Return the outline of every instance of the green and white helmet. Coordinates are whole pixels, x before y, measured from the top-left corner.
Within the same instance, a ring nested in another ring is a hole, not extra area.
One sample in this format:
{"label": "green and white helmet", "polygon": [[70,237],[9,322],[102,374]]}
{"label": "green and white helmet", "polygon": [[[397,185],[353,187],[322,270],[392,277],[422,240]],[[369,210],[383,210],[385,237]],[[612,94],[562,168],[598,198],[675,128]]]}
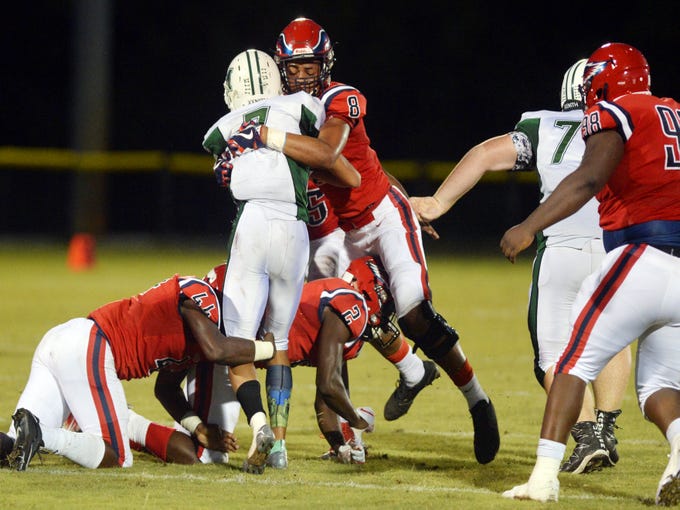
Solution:
{"label": "green and white helmet", "polygon": [[232,111],[267,98],[280,95],[282,91],[280,74],[277,66],[272,57],[262,51],[254,49],[249,49],[239,54],[231,61],[226,74],[224,84],[224,99],[227,106]]}
{"label": "green and white helmet", "polygon": [[583,75],[587,59],[581,59],[568,68],[564,75],[561,90],[560,104],[563,111],[578,109],[584,109],[584,99],[581,92],[582,88]]}

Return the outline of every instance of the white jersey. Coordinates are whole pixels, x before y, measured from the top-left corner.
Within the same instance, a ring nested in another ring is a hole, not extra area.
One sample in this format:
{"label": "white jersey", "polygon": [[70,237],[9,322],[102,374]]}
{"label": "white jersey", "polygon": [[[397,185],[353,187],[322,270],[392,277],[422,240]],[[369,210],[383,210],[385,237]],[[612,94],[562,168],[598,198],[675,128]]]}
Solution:
{"label": "white jersey", "polygon": [[[292,216],[307,221],[307,205],[306,188],[310,169],[288,158],[281,152],[266,148],[250,151],[233,160],[233,168],[229,190],[236,201],[257,201],[274,213],[274,217]],[[204,148],[217,157],[226,149],[226,141],[238,131],[243,122],[254,120],[262,124],[290,133],[316,136],[325,119],[325,109],[320,100],[304,92],[300,92],[292,95],[272,97],[230,112],[219,119],[206,133],[203,143]]]}
{"label": "white jersey", "polygon": [[[584,112],[578,109],[569,111],[554,111],[544,110],[524,113],[515,128],[514,136],[517,131],[527,136],[530,146],[518,151],[518,161],[513,170],[537,169],[540,179],[541,202],[545,201],[563,179],[578,167],[585,149],[585,144],[581,136],[580,127]],[[593,198],[574,214],[543,230],[548,246],[557,245],[581,248],[592,238],[601,238],[602,234],[599,222],[597,199]]]}

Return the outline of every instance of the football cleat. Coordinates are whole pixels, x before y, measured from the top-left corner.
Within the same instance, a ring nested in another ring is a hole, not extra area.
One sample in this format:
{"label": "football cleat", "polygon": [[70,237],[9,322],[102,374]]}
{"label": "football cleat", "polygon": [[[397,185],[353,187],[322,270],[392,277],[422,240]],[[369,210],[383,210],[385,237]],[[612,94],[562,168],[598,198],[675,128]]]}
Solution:
{"label": "football cleat", "polygon": [[615,436],[614,429],[619,428],[616,424],[616,420],[622,411],[618,410],[608,412],[599,410],[597,410],[597,429],[603,443],[608,453],[608,458],[603,463],[603,467],[612,467],[619,461],[619,455],[616,449],[618,442]]}
{"label": "football cleat", "polygon": [[477,461],[481,464],[486,464],[494,460],[500,445],[500,440],[497,419],[494,406],[490,400],[479,400],[470,410],[473,422],[474,434],[474,450]]}
{"label": "football cleat", "polygon": [[408,412],[415,398],[422,389],[431,384],[436,379],[440,377],[440,373],[434,362],[426,359],[423,363],[425,371],[423,378],[414,386],[409,388],[401,375],[397,387],[386,403],[384,409],[384,418],[388,421],[396,420]]}
{"label": "football cleat", "polygon": [[660,506],[674,506],[680,503],[680,436],[676,436],[671,444],[671,450],[667,466],[661,477],[658,487],[655,500],[656,504]]}
{"label": "football cleat", "polygon": [[287,450],[285,444],[285,440],[281,439],[275,441],[273,446],[266,460],[266,465],[276,469],[286,469],[288,466]]}
{"label": "football cleat", "polygon": [[39,425],[39,421],[28,409],[19,408],[12,417],[17,436],[14,445],[13,449],[8,456],[9,468],[19,471],[25,471],[28,465],[43,444],[42,439],[42,432]]}
{"label": "football cleat", "polygon": [[560,468],[560,472],[567,472],[575,474],[587,473],[599,470],[606,464],[613,465],[610,458],[606,447],[595,422],[587,421],[578,422],[572,427],[571,434],[576,443],[573,453],[568,460],[564,462]]}
{"label": "football cleat", "polygon": [[14,447],[14,441],[11,437],[4,433],[0,431],[0,467],[9,467],[8,457]]}
{"label": "football cleat", "polygon": [[274,446],[275,440],[274,434],[269,425],[265,424],[257,432],[247,458],[244,462],[243,467],[243,471],[253,474],[260,474],[264,473],[267,456]]}

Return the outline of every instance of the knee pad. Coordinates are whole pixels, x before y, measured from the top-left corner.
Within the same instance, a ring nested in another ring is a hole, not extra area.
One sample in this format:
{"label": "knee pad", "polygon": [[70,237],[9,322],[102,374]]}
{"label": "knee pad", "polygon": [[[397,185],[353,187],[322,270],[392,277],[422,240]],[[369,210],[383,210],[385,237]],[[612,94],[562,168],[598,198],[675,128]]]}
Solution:
{"label": "knee pad", "polygon": [[[450,351],[455,345],[459,338],[457,333],[446,321],[442,316],[435,311],[430,301],[423,301],[417,307],[416,316],[407,320],[403,317],[398,321],[402,332],[416,344],[429,358],[434,359],[440,358]],[[409,312],[409,315],[414,312]]]}

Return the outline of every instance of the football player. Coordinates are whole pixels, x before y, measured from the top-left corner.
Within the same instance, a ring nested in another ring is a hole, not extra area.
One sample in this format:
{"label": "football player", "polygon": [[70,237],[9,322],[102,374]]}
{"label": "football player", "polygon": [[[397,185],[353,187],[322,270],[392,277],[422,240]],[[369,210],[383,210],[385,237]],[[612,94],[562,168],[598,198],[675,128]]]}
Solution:
{"label": "football player", "polygon": [[[239,365],[272,358],[275,352],[274,337],[268,332],[263,341],[224,336],[220,331],[221,303],[210,285],[199,279],[175,275],[136,296],[112,302],[94,310],[85,318],[76,318],[50,329],[36,348],[27,384],[19,398],[8,435],[15,442],[7,458],[10,468],[23,472],[41,446],[85,467],[94,468],[132,465],[128,428],[129,413],[122,381],[147,377],[155,371],[161,376],[202,361]],[[215,427],[209,428],[193,411],[185,399],[177,397],[167,411],[204,447],[227,451],[229,444]],[[62,426],[70,414],[81,430],[77,432]]]}
{"label": "football player", "polygon": [[[430,360],[423,360],[415,354],[410,345],[390,318],[381,328],[374,328],[369,340],[373,347],[400,372],[398,385],[386,403],[384,409],[384,418],[389,421],[395,420],[407,413],[418,393],[440,376],[437,366]],[[339,226],[339,221],[326,197],[315,180],[311,178],[307,188],[309,217],[308,228],[310,240],[310,258],[307,279],[309,281],[321,278],[342,276],[348,265],[349,260],[345,243],[345,232]]]}
{"label": "football player", "polygon": [[[422,221],[433,221],[445,213],[488,172],[536,170],[540,177],[542,201],[548,197],[559,182],[579,165],[585,146],[580,132],[584,103],[580,90],[586,59],[580,59],[564,73],[560,97],[561,111],[542,110],[524,113],[513,131],[486,140],[468,151],[431,197],[410,197],[414,209]],[[534,373],[540,385],[549,393],[555,363],[568,340],[570,309],[582,282],[603,259],[602,230],[598,223],[597,200],[593,198],[574,214],[538,233],[537,238],[537,253],[534,261],[528,311],[528,323],[534,354]],[[587,387],[582,409],[572,432],[576,445],[573,453],[560,469],[565,472],[584,473],[616,464],[618,457],[614,429],[630,375],[631,354],[629,346],[615,356],[593,383],[593,392]]]}
{"label": "football player", "polygon": [[680,366],[675,362],[680,354],[680,175],[680,103],[670,98],[657,98],[650,93],[650,67],[640,51],[625,43],[607,43],[594,51],[587,61],[583,77],[583,93],[586,109],[581,131],[585,144],[585,152],[578,168],[562,180],[550,196],[521,223],[507,230],[500,242],[503,253],[513,263],[518,253],[530,246],[536,234],[574,213],[594,196],[600,201],[599,212],[606,255],[598,269],[584,281],[573,304],[569,342],[558,359],[543,418],[535,465],[528,482],[504,492],[504,497],[544,501],[557,500],[559,495],[558,474],[570,431],[579,416],[586,385],[595,379],[611,358],[637,339],[636,386],[639,406],[645,417],[654,423],[670,444],[670,458],[658,484],[656,503],[664,506],[680,504]]}
{"label": "football player", "polygon": [[[224,327],[227,334],[255,337],[261,327],[275,335],[278,352],[267,367],[266,385],[270,422],[275,438],[270,465],[277,468],[286,468],[288,464],[284,441],[288,418],[292,379],[287,353],[288,333],[302,291],[309,252],[307,229],[306,184],[310,175],[310,164],[319,170],[327,181],[338,185],[355,186],[360,183],[360,175],[345,158],[314,137],[325,120],[325,112],[319,100],[304,92],[290,96],[281,96],[281,82],[276,65],[270,56],[258,50],[246,50],[235,57],[229,65],[224,83],[224,100],[230,111],[211,126],[204,137],[203,146],[216,158],[215,173],[219,184],[228,189],[238,208],[230,233],[228,263],[224,295]],[[253,432],[252,451],[266,420],[254,367],[250,365],[229,369],[231,385],[249,420]],[[254,464],[250,455],[243,466],[245,471],[259,474],[264,471],[264,463]],[[267,147],[253,125],[268,127]],[[239,157],[233,158],[231,151],[237,146]],[[298,153],[287,157],[290,150]]]}
{"label": "football player", "polygon": [[385,269],[401,331],[444,370],[464,397],[472,415],[474,430],[474,451],[478,462],[486,464],[495,458],[500,442],[494,407],[477,378],[460,345],[458,334],[433,307],[426,262],[421,239],[421,228],[404,193],[390,181],[370,143],[363,119],[366,112],[366,98],[356,87],[331,80],[331,72],[335,59],[333,46],[327,32],[314,21],[306,18],[297,18],[287,25],[278,37],[275,47],[275,58],[282,76],[284,93],[293,94],[302,90],[320,98],[326,109],[326,120],[318,137],[337,151],[341,151],[361,174],[361,185],[355,188],[336,188],[323,183],[319,187],[327,197],[345,233],[345,245],[350,260],[367,255],[378,257]]}

